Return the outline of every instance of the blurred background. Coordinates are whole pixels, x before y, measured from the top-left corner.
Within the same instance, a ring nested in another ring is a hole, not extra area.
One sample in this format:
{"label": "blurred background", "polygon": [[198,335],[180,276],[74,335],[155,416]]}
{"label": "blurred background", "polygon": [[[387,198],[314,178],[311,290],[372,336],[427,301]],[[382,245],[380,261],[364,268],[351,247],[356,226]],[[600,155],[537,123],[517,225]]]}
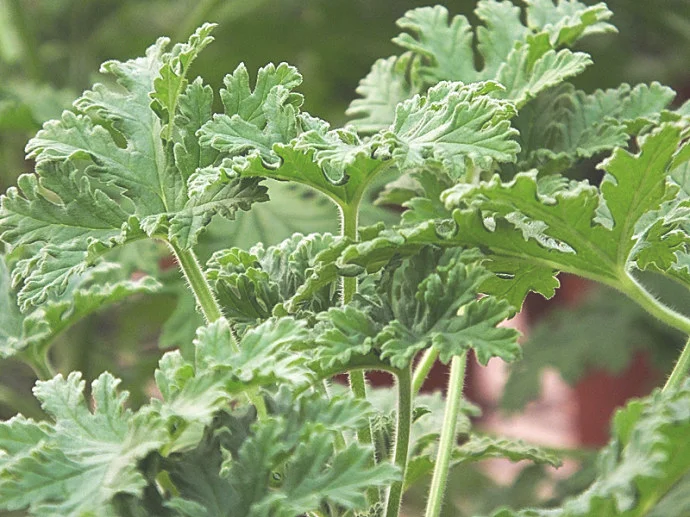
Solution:
{"label": "blurred background", "polygon": [[[399,32],[394,22],[408,10],[428,3],[400,0],[0,0],[0,188],[12,186],[19,174],[32,171],[32,163],[24,160],[23,147],[44,121],[58,117],[83,90],[100,80],[98,66],[108,59],[124,60],[138,56],[161,35],[169,36],[173,43],[184,40],[204,21],[217,22],[216,41],[200,57],[192,70],[217,89],[223,77],[243,61],[251,72],[270,61],[295,64],[304,76],[305,109],[337,126],[347,122],[344,111],[355,95],[355,87],[376,59],[400,52],[389,40]],[[583,470],[564,483],[540,466],[507,470],[490,466],[456,473],[448,492],[450,500],[462,499],[462,506],[446,505],[447,515],[459,516],[485,512],[501,503],[520,505],[556,501],[590,481],[592,448],[605,443],[611,411],[629,396],[644,394],[662,381],[682,340],[615,293],[571,278],[562,278],[563,287],[551,302],[531,297],[516,323],[525,333],[525,359],[510,371],[493,363],[487,371],[470,368],[466,394],[483,408],[480,424],[488,431],[517,435],[556,447],[572,459],[566,471]],[[62,334],[55,348],[55,363],[61,371],[81,370],[89,380],[106,369],[123,378],[134,406],[149,397],[142,379],[150,378],[164,347],[178,346],[190,338],[197,322],[193,316],[166,321],[171,313],[193,315],[193,301],[184,295],[181,283],[170,281],[162,294],[130,300],[114,309],[91,317]],[[631,0],[609,0],[619,33],[587,38],[579,48],[591,54],[596,64],[574,82],[585,91],[658,80],[678,91],[677,105],[690,96],[690,0],[658,0],[653,3]],[[295,232],[337,231],[334,208],[322,198],[287,185],[271,186],[273,201],[232,223],[215,223],[202,242],[202,259],[219,247],[250,246],[258,241],[273,245]],[[7,359],[0,362],[0,417],[6,418],[20,410],[29,416],[41,416],[29,392],[35,379],[30,371]],[[159,250],[149,246],[122,252],[121,261],[148,256],[150,269],[164,275],[167,265]],[[658,293],[677,308],[687,304],[687,294],[650,278]],[[395,221],[398,215],[369,204],[363,215],[365,224],[380,220]],[[443,1],[451,13],[472,16],[475,1]],[[446,381],[445,371],[437,369],[428,389],[442,388]],[[425,500],[410,498],[408,515],[418,515]],[[295,198],[301,202],[299,215],[289,209]]]}

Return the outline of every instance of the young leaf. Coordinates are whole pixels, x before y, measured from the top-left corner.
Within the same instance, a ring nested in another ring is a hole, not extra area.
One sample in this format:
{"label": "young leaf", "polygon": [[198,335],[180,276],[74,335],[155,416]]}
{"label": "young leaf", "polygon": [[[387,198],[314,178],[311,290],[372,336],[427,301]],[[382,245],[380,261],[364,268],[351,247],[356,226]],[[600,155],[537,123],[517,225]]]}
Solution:
{"label": "young leaf", "polygon": [[462,254],[444,253],[429,247],[401,263],[394,261],[385,269],[372,294],[360,297],[356,303],[345,308],[332,309],[320,317],[325,322],[319,328],[318,347],[318,360],[322,366],[341,364],[357,356],[365,355],[373,348],[380,351],[380,357],[395,368],[405,368],[420,350],[433,346],[439,351],[441,361],[448,363],[452,356],[460,354],[469,348],[473,348],[480,362],[486,364],[490,357],[500,357],[510,362],[520,355],[516,330],[496,327],[498,323],[511,316],[514,309],[506,302],[489,297],[477,299],[480,285],[490,274],[477,264],[465,264]]}
{"label": "young leaf", "polygon": [[[24,441],[35,440],[32,444],[25,443],[15,461],[6,463],[0,467],[0,489],[3,495],[0,505],[3,509],[14,510],[30,507],[32,514],[43,516],[54,515],[77,516],[92,512],[105,515],[116,515],[111,501],[118,493],[141,495],[146,482],[143,476],[136,468],[136,462],[164,443],[163,430],[148,418],[133,415],[124,405],[127,393],[117,394],[118,380],[105,372],[93,383],[92,392],[95,409],[90,411],[83,396],[84,384],[79,373],[72,373],[66,380],[62,376],[36,384],[35,393],[45,411],[53,417],[54,423],[38,426],[22,420],[16,420],[0,424],[3,430],[0,435],[16,435],[19,425],[30,433],[24,436]],[[11,441],[2,440],[2,447],[9,451]]]}
{"label": "young leaf", "polygon": [[[369,75],[361,83],[358,92],[364,98],[353,101],[348,113],[359,117],[352,122],[361,130],[369,133],[383,128],[392,121],[392,106],[441,81],[460,81],[467,83],[482,81],[495,81],[504,85],[507,90],[496,94],[520,107],[541,92],[583,71],[591,62],[586,54],[558,48],[573,43],[585,35],[616,30],[607,21],[612,13],[602,4],[589,7],[575,0],[559,1],[556,5],[550,0],[528,2],[526,11],[527,27],[521,20],[521,10],[510,3],[491,0],[480,0],[474,12],[482,23],[474,32],[465,16],[455,16],[450,20],[447,8],[440,6],[419,8],[409,11],[397,23],[405,31],[392,40],[408,51],[400,57],[377,62]],[[474,63],[479,61],[483,64],[478,70]],[[475,57],[475,41],[480,60]]]}
{"label": "young leaf", "polygon": [[15,356],[35,357],[43,355],[57,335],[89,314],[136,294],[150,294],[158,291],[161,285],[151,277],[146,276],[138,280],[124,279],[118,266],[110,263],[103,263],[79,276],[72,279],[65,294],[58,300],[51,299],[42,306],[24,314],[20,312],[15,296],[11,288],[10,276],[4,257],[0,256],[0,306],[2,310],[0,314],[0,358],[7,358]]}
{"label": "young leaf", "polygon": [[[516,135],[507,120],[515,114],[512,104],[491,98],[490,93],[501,87],[493,83],[483,83],[467,86],[457,83],[444,83],[430,90],[425,98],[417,96],[397,108],[393,124],[366,141],[362,140],[352,128],[332,129],[325,122],[298,111],[300,102],[295,102],[284,85],[258,82],[274,68],[260,70],[256,91],[264,92],[263,105],[255,99],[256,109],[272,114],[281,130],[270,127],[273,118],[264,116],[248,121],[236,112],[236,105],[226,105],[226,114],[217,116],[201,129],[201,142],[218,150],[228,157],[226,165],[246,177],[262,177],[299,182],[325,194],[341,207],[358,206],[366,188],[377,174],[392,167],[419,166],[427,162],[440,162],[455,167],[462,166],[465,158],[480,160],[483,166],[495,161],[512,161],[520,148],[511,139]],[[251,94],[247,87],[238,94],[241,99]],[[240,137],[236,126],[243,128]]]}
{"label": "young leaf", "polygon": [[265,248],[260,243],[247,252],[236,248],[216,252],[208,262],[207,274],[229,319],[242,326],[252,326],[276,313],[284,313],[285,309],[297,313],[318,313],[335,305],[337,300],[336,280],[338,271],[335,265],[335,259],[347,242],[328,234],[313,234],[305,236],[298,233],[276,245]]}
{"label": "young leaf", "polygon": [[[180,498],[200,503],[209,516],[277,516],[293,517],[331,505],[344,509],[361,509],[365,507],[364,491],[368,486],[385,486],[397,477],[396,468],[389,464],[368,466],[371,451],[355,443],[342,450],[334,450],[335,437],[338,431],[357,428],[371,415],[371,409],[361,401],[339,397],[329,401],[311,395],[295,399],[282,389],[274,404],[270,404],[271,416],[249,427],[250,419],[230,419],[227,415],[219,417],[194,452],[170,456],[163,464],[179,491]],[[230,453],[223,455],[223,449]]]}
{"label": "young leaf", "polygon": [[3,198],[0,214],[3,230],[0,237],[12,247],[25,246],[41,250],[39,257],[18,263],[15,274],[25,279],[18,298],[23,309],[44,302],[51,293],[64,291],[71,277],[82,272],[102,254],[114,247],[146,236],[162,238],[185,248],[192,246],[212,215],[218,213],[227,217],[257,201],[266,199],[256,181],[227,177],[221,185],[187,186],[192,169],[208,166],[214,155],[195,148],[192,137],[201,124],[210,118],[210,90],[197,81],[187,85],[183,76],[195,55],[209,43],[211,26],[205,25],[185,44],[175,45],[169,53],[165,51],[167,40],[161,39],[147,51],[146,57],[123,62],[111,61],[104,64],[101,71],[114,75],[119,85],[106,86],[99,83],[75,102],[77,113],[65,112],[60,120],[47,122],[27,147],[28,156],[36,160],[37,174],[20,177],[17,188],[10,188]]}

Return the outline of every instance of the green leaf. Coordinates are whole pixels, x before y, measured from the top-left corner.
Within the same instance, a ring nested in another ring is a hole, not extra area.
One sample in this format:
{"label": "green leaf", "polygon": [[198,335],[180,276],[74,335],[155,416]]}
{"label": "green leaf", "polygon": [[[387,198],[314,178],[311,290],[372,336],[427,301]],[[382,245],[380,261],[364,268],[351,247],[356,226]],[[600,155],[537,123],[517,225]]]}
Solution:
{"label": "green leaf", "polygon": [[158,74],[153,83],[154,89],[150,96],[153,101],[152,108],[167,123],[163,128],[164,136],[167,140],[171,139],[174,125],[168,122],[177,115],[179,103],[188,83],[186,77],[192,63],[201,51],[214,40],[210,35],[217,25],[206,23],[197,29],[186,44],[176,45],[171,54],[164,59],[164,63],[161,67]]}
{"label": "green leaf", "polygon": [[208,516],[297,516],[330,505],[344,509],[360,509],[365,507],[364,491],[371,486],[384,486],[397,478],[397,469],[388,463],[370,467],[371,450],[354,443],[339,451],[334,446],[336,437],[341,430],[355,429],[366,422],[372,410],[365,402],[346,397],[337,397],[329,401],[312,394],[295,399],[287,390],[282,390],[273,402],[268,404],[270,416],[250,426],[252,419],[221,414],[196,449],[187,453],[172,455],[163,462],[179,492],[180,499],[197,502],[205,509]]}
{"label": "green leaf", "polygon": [[157,281],[148,276],[135,280],[124,279],[120,268],[116,264],[103,263],[79,276],[72,278],[65,294],[59,300],[51,299],[42,306],[24,314],[20,312],[15,295],[12,290],[8,269],[4,257],[0,257],[0,331],[0,358],[19,357],[31,358],[43,356],[57,335],[89,314],[136,294],[150,294],[158,291],[161,286]]}
{"label": "green leaf", "polygon": [[[500,87],[492,82],[468,86],[446,83],[431,89],[425,97],[417,96],[397,107],[394,123],[364,142],[351,127],[331,130],[327,123],[298,111],[300,102],[292,102],[287,89],[279,83],[270,87],[258,83],[256,90],[266,94],[264,99],[255,99],[256,110],[270,111],[272,117],[262,116],[250,123],[237,113],[235,105],[226,106],[226,114],[217,116],[201,129],[201,142],[218,150],[228,157],[224,165],[247,177],[264,177],[302,183],[328,196],[342,208],[358,206],[366,188],[376,175],[395,166],[403,168],[419,166],[430,161],[461,167],[465,158],[476,160],[487,166],[492,161],[512,161],[520,148],[511,140],[515,134],[507,120],[515,114],[511,104],[491,98],[489,94]],[[274,122],[284,131],[269,127]],[[250,95],[248,87],[239,97]]]}
{"label": "green leaf", "polygon": [[[406,261],[392,273],[390,281],[383,285],[385,301],[390,308],[394,319],[384,328],[377,338],[382,352],[381,357],[390,361],[392,365],[401,368],[408,364],[416,352],[430,345],[438,350],[441,362],[448,363],[453,355],[458,355],[470,348],[474,349],[480,363],[486,364],[491,357],[500,357],[509,362],[520,356],[520,349],[517,343],[517,332],[513,329],[495,327],[513,314],[513,309],[507,302],[488,297],[477,300],[478,288],[489,274],[482,268],[474,264],[468,265],[463,263],[461,258],[448,258],[448,263],[438,263],[434,258],[434,252],[424,251],[419,255]],[[429,264],[439,264],[429,271]]]}
{"label": "green leaf", "polygon": [[[556,454],[545,449],[527,443],[523,441],[504,438],[497,438],[483,435],[471,434],[464,442],[453,450],[451,458],[451,468],[464,463],[475,462],[491,458],[504,458],[514,462],[528,460],[537,464],[547,464],[557,468],[563,464]],[[406,486],[410,487],[427,475],[431,473],[435,467],[436,451],[432,449],[412,459],[406,475]]]}
{"label": "green leaf", "polygon": [[223,318],[207,326],[199,328],[194,342],[195,358],[187,360],[177,351],[169,352],[164,355],[155,374],[156,383],[163,396],[163,401],[152,402],[153,409],[167,420],[185,421],[191,424],[208,424],[217,411],[239,397],[251,388],[278,384],[292,387],[293,389],[302,388],[311,382],[315,374],[309,366],[309,359],[305,350],[309,342],[309,337],[303,323],[290,318],[271,319],[246,332],[236,345],[228,321]]}
{"label": "green leaf", "polygon": [[[3,494],[2,507],[9,510],[29,507],[34,515],[56,515],[75,516],[96,513],[104,515],[116,515],[111,503],[116,494],[140,495],[146,483],[135,463],[164,442],[162,431],[152,420],[138,416],[123,407],[128,394],[117,392],[118,381],[109,374],[103,373],[92,385],[92,396],[95,409],[90,410],[83,396],[84,384],[79,373],[73,373],[66,380],[61,376],[36,384],[35,393],[45,411],[53,417],[54,423],[38,427],[20,419],[1,424],[3,432],[16,433],[18,424],[31,433],[25,436],[21,454],[2,466],[0,472],[0,488]],[[2,447],[7,451],[19,452],[10,439],[2,441]],[[37,441],[27,443],[31,438]]]}
{"label": "green leaf", "polygon": [[515,310],[506,302],[489,297],[477,299],[480,286],[490,274],[478,264],[471,261],[468,257],[476,258],[476,254],[446,253],[428,247],[409,258],[393,261],[385,268],[372,293],[359,297],[354,304],[345,308],[333,308],[319,317],[324,322],[318,329],[318,360],[323,367],[346,363],[354,357],[365,355],[373,348],[380,351],[380,357],[395,368],[405,368],[420,350],[433,346],[439,351],[441,361],[448,363],[452,356],[461,354],[469,348],[474,348],[480,362],[486,364],[489,358],[497,356],[511,362],[521,354],[516,341],[517,333],[514,329],[500,328],[496,325],[511,316]]}
{"label": "green leaf", "polygon": [[[27,146],[28,156],[36,161],[36,174],[19,177],[18,188],[10,188],[2,199],[0,214],[3,229],[0,237],[12,247],[25,246],[41,251],[37,257],[18,262],[15,283],[22,277],[24,284],[18,298],[22,308],[43,303],[50,294],[63,292],[72,276],[81,273],[101,255],[112,248],[146,236],[163,238],[185,248],[192,246],[214,213],[231,218],[237,210],[246,209],[252,202],[264,200],[265,196],[255,180],[226,177],[221,184],[207,184],[201,189],[187,183],[193,169],[207,166],[214,155],[200,150],[192,141],[194,133],[210,116],[211,92],[198,81],[183,87],[186,82],[183,76],[191,60],[210,40],[208,36],[211,26],[205,25],[185,44],[175,45],[169,53],[165,51],[167,40],[161,39],[147,51],[147,56],[125,62],[109,61],[101,69],[117,78],[117,85],[97,84],[76,101],[77,113],[64,112],[61,119],[47,122]],[[150,92],[156,97],[153,104],[165,118],[166,129],[152,107]],[[171,74],[179,84],[173,90],[167,91]]]}
{"label": "green leaf", "polygon": [[405,31],[392,40],[408,51],[397,59],[377,60],[369,75],[361,82],[357,91],[363,98],[353,101],[347,113],[359,117],[353,123],[366,133],[382,129],[393,120],[392,106],[442,81],[461,81],[468,84],[483,81],[495,81],[506,86],[506,90],[496,95],[520,107],[546,89],[582,72],[592,62],[586,54],[558,48],[574,43],[583,36],[616,30],[606,22],[612,13],[602,4],[590,7],[576,1],[560,1],[555,4],[550,0],[528,2],[526,13],[527,25],[523,25],[521,9],[508,2],[482,0],[477,3],[475,14],[481,23],[474,31],[466,17],[458,15],[450,18],[447,8],[441,6],[417,8],[407,12],[397,23]]}
{"label": "green leaf", "polygon": [[477,435],[473,434],[467,441],[459,446],[453,451],[452,462],[457,464],[474,461],[478,461],[489,458],[505,458],[514,462],[528,460],[538,464],[547,464],[558,468],[562,463],[558,456],[552,452],[527,443],[521,440],[516,440]]}
{"label": "green leaf", "polygon": [[552,0],[527,0],[527,25],[534,29],[546,30],[554,42],[559,44],[570,45],[582,37],[587,35],[599,33],[616,32],[616,28],[606,22],[613,14],[603,2],[592,6],[588,6],[576,0],[560,0],[556,2]]}
{"label": "green leaf", "polygon": [[396,108],[399,103],[421,92],[421,85],[409,81],[406,75],[409,68],[416,65],[411,53],[406,53],[399,57],[394,56],[376,61],[368,75],[360,81],[356,91],[362,98],[353,100],[347,110],[345,115],[356,117],[352,122],[359,132],[366,133],[374,133],[389,126],[391,122],[395,117]]}
{"label": "green leaf", "polygon": [[233,323],[252,326],[270,317],[274,312],[281,313],[285,311],[285,305],[292,311],[299,314],[303,311],[310,313],[320,312],[337,303],[337,271],[334,262],[338,252],[348,243],[329,234],[313,234],[306,236],[297,233],[277,245],[265,248],[260,244],[246,252],[237,248],[217,251],[208,262],[207,275],[227,316]]}
{"label": "green leaf", "polygon": [[514,124],[520,131],[521,154],[518,159],[519,167],[524,170],[534,167],[547,172],[558,172],[567,168],[580,159],[589,158],[597,154],[626,144],[630,135],[635,135],[645,126],[659,122],[661,112],[671,101],[675,95],[673,91],[656,83],[649,85],[638,85],[633,88],[626,84],[614,89],[596,91],[589,95],[574,89],[572,85],[565,83],[558,87],[543,93],[521,110]]}
{"label": "green leaf", "polygon": [[447,167],[457,166],[459,160],[466,157],[484,168],[493,161],[504,162],[513,161],[520,148],[512,138],[517,134],[508,121],[516,114],[512,104],[492,98],[488,95],[501,89],[500,85],[492,82],[480,83],[465,86],[460,83],[442,82],[428,90],[426,96],[417,96],[398,105],[392,127],[383,133],[384,142],[393,148],[392,155],[402,169],[421,166],[429,159],[442,162]]}
{"label": "green leaf", "polygon": [[214,115],[213,120],[206,123],[200,130],[200,145],[214,148],[228,156],[236,156],[248,151],[254,151],[258,157],[268,165],[278,165],[280,160],[278,156],[273,150],[273,145],[277,143],[287,143],[298,134],[300,124],[297,119],[297,111],[303,100],[302,95],[290,91],[302,82],[302,77],[293,66],[282,63],[277,66],[270,64],[259,70],[254,91],[250,90],[248,73],[244,64],[240,64],[232,74],[228,74],[224,79],[225,89],[221,89],[220,94],[226,113]]}
{"label": "green leaf", "polygon": [[548,510],[526,510],[518,512],[503,510],[496,513],[495,517],[527,516],[536,517],[544,516],[592,517],[602,515],[613,516],[646,516],[650,510],[690,469],[690,456],[686,437],[690,429],[690,384],[686,383],[678,390],[656,391],[647,398],[632,401],[615,415],[612,432],[612,439],[599,455],[597,479],[584,493],[565,501],[562,507]]}
{"label": "green leaf", "polygon": [[[497,177],[476,187],[460,186],[445,192],[447,206],[464,206],[468,209],[454,211],[457,233],[449,240],[467,246],[477,246],[499,257],[503,264],[526,264],[540,269],[539,278],[557,270],[575,273],[617,287],[627,288],[628,272],[635,264],[636,248],[644,239],[637,226],[646,213],[656,210],[675,195],[677,189],[667,183],[667,175],[680,139],[680,128],[667,123],[652,133],[639,139],[640,152],[634,155],[619,148],[599,166],[607,172],[599,190],[585,183],[567,187],[552,195],[539,195],[535,173],[520,173],[511,183],[501,183]],[[498,269],[500,263],[488,268],[507,276],[514,275],[515,266],[504,272]],[[538,285],[553,290],[541,280]]]}

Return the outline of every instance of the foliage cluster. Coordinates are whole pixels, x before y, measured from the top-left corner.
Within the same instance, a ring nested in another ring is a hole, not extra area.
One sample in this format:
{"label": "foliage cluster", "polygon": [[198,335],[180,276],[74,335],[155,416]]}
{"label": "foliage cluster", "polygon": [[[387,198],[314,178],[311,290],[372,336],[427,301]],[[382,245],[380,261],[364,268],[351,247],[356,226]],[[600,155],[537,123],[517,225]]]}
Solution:
{"label": "foliage cluster", "polygon": [[[685,288],[690,285],[690,123],[690,103],[673,108],[674,91],[657,83],[583,92],[568,82],[593,63],[589,54],[572,48],[580,39],[615,31],[605,4],[587,6],[575,0],[528,0],[524,10],[508,1],[479,0],[475,11],[478,27],[438,6],[411,10],[397,23],[403,31],[394,41],[404,53],[375,62],[348,110],[352,122],[339,129],[305,111],[299,71],[286,63],[261,67],[253,80],[243,64],[226,76],[219,91],[190,74],[194,60],[212,41],[213,23],[200,26],[184,44],[160,38],[138,59],[105,62],[100,69],[109,79],[84,92],[58,119],[46,122],[25,149],[36,171],[19,177],[1,199],[0,237],[8,249],[0,262],[0,357],[25,361],[40,379],[33,390],[45,419],[19,415],[0,423],[0,508],[38,515],[225,516],[398,516],[403,495],[431,476],[426,517],[440,516],[449,469],[492,457],[558,466],[558,454],[535,445],[476,432],[469,419],[476,409],[461,400],[468,350],[484,365],[493,357],[512,363],[522,357],[517,332],[500,324],[517,313],[529,291],[552,297],[561,271],[614,288],[662,323],[688,336],[690,319],[654,297],[641,281],[644,272],[665,277]],[[610,443],[599,455],[596,478],[588,489],[548,510],[492,508],[494,516],[683,515],[690,456],[686,438],[690,425],[690,346],[684,348],[664,388],[617,413]],[[129,298],[185,288],[154,265],[162,245],[168,248],[180,268],[196,306],[179,306],[168,325],[167,343],[179,345],[161,357],[149,388],[155,394],[146,403],[129,405],[119,379],[105,371],[87,387],[82,373],[56,374],[49,351],[57,335],[91,313]],[[308,187],[336,204],[341,233],[296,234],[278,244],[216,250],[202,267],[199,238],[214,217],[230,220],[269,201],[267,179]],[[405,208],[398,222],[360,225],[360,212],[373,185],[392,176],[377,202]],[[452,365],[445,403],[418,393],[435,360]],[[382,370],[396,377],[395,404],[377,404],[363,372]],[[565,175],[577,164],[593,158],[604,175],[599,185]],[[349,374],[350,392],[337,392],[329,381],[342,372]]]}

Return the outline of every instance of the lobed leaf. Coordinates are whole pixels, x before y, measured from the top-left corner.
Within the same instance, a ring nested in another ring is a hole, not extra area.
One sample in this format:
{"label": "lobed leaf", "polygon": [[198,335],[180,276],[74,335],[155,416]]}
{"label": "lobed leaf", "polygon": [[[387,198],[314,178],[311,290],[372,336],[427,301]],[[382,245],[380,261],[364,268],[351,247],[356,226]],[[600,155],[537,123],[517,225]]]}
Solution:
{"label": "lobed leaf", "polygon": [[236,211],[246,209],[254,202],[266,199],[256,180],[243,180],[232,175],[198,189],[192,181],[196,169],[212,166],[218,153],[201,149],[196,142],[195,132],[211,117],[212,91],[198,80],[188,84],[185,76],[194,57],[209,43],[212,26],[207,24],[201,27],[186,43],[176,45],[167,53],[167,39],[161,38],[147,52],[146,56],[125,62],[109,61],[102,66],[102,71],[115,77],[118,85],[97,84],[75,102],[76,113],[65,111],[60,120],[48,121],[27,146],[28,157],[36,161],[36,175],[22,175],[16,188],[10,188],[2,199],[0,214],[3,229],[0,238],[12,247],[25,246],[38,253],[36,257],[20,261],[15,270],[15,283],[24,280],[18,300],[23,310],[42,303],[52,294],[64,292],[71,278],[82,273],[104,253],[113,248],[144,237],[162,238],[185,248],[194,245],[198,236],[215,213],[232,218]]}
{"label": "lobed leaf", "polygon": [[[136,462],[161,445],[165,439],[160,430],[151,420],[135,415],[123,406],[128,394],[116,392],[119,381],[106,372],[92,384],[92,395],[95,409],[90,410],[83,396],[84,384],[79,373],[72,373],[66,380],[61,376],[36,384],[35,393],[44,409],[53,419],[52,423],[34,424],[19,417],[1,424],[3,440],[0,445],[4,450],[14,454],[14,460],[0,465],[0,485],[3,495],[0,505],[9,511],[29,507],[34,515],[54,515],[77,516],[93,512],[102,515],[117,515],[111,501],[118,494],[141,495],[146,482],[143,475],[137,470]],[[20,430],[23,443],[19,449],[15,444]]]}

